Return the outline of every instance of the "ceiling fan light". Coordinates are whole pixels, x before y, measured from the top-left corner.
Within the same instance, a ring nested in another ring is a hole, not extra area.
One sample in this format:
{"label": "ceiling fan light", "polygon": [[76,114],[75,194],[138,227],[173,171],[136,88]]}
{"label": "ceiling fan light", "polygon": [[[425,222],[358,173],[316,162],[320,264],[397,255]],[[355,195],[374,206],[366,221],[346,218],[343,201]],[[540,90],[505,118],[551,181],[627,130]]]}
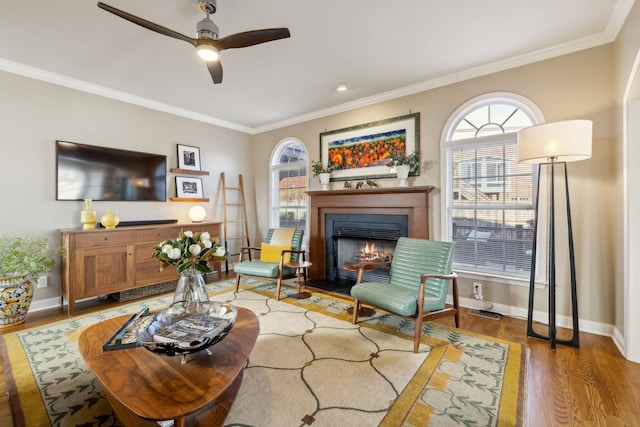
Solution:
{"label": "ceiling fan light", "polygon": [[197,47],[197,53],[200,58],[206,61],[214,61],[218,59],[219,58],[219,54],[217,50],[212,46],[206,45],[201,45]]}

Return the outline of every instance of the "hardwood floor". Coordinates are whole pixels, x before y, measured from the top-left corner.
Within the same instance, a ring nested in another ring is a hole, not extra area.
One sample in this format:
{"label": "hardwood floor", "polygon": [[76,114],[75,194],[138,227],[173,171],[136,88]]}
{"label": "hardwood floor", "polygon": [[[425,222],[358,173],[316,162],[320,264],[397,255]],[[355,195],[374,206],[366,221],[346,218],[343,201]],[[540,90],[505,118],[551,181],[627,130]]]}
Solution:
{"label": "hardwood floor", "polygon": [[[532,427],[557,426],[640,426],[640,365],[626,360],[620,355],[611,338],[585,333],[580,334],[580,349],[559,345],[555,351],[550,350],[548,342],[526,338],[526,320],[506,317],[496,320],[471,315],[464,309],[461,318],[461,327],[467,330],[506,340],[522,343],[530,349],[529,368],[527,379],[527,425]],[[33,327],[67,318],[66,311],[57,309],[53,311],[30,313],[24,325],[0,329],[0,334]],[[0,417],[6,427],[11,416],[7,395],[4,362],[0,367]],[[112,301],[81,303],[76,307],[76,316],[124,304]],[[453,318],[448,318],[437,321],[453,326]]]}

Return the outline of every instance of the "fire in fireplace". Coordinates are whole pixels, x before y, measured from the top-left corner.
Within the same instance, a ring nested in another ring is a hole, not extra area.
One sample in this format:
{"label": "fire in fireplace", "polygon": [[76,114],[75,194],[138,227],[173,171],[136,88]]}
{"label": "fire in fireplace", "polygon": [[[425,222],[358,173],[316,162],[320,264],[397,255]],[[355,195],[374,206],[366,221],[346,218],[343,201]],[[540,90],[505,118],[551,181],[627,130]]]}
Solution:
{"label": "fire in fireplace", "polygon": [[389,251],[379,251],[376,242],[365,241],[364,245],[355,253],[354,261],[355,263],[370,262],[377,262],[381,263],[390,262],[392,258],[392,253]]}
{"label": "fire in fireplace", "polygon": [[[344,268],[347,265],[355,264],[364,261],[385,263],[391,260],[397,241],[400,237],[408,235],[408,215],[382,214],[329,214],[325,217],[327,249],[327,279],[331,281],[355,283],[358,273]],[[373,271],[365,272],[363,280],[370,281],[386,281],[388,277],[388,267],[381,267]]]}

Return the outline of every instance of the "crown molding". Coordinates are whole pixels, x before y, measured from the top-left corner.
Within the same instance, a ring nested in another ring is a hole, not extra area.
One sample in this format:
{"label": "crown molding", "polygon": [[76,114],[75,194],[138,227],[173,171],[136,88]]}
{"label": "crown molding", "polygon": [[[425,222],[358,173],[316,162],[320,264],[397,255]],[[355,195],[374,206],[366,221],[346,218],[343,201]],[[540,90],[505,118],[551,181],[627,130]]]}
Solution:
{"label": "crown molding", "polygon": [[[562,44],[506,59],[501,61],[497,61],[455,73],[443,76],[372,96],[363,98],[314,112],[294,117],[251,129],[251,134],[257,134],[347,111],[406,96],[471,79],[549,59],[587,49],[608,43],[614,40],[620,26],[613,35],[608,31],[597,35]],[[613,26],[609,24],[608,28]]]}
{"label": "crown molding", "polygon": [[0,58],[0,69],[9,72],[67,87],[128,103],[206,123],[254,135],[348,111],[422,92],[447,85],[546,60],[613,42],[617,36],[635,0],[618,0],[606,28],[599,34],[499,61],[486,64],[403,87],[290,118],[256,127],[246,126],[203,114],[101,86]]}
{"label": "crown molding", "polygon": [[0,70],[66,87],[127,103],[198,121],[251,134],[251,128],[246,126],[227,121],[189,110],[112,89],[37,68],[0,58]]}

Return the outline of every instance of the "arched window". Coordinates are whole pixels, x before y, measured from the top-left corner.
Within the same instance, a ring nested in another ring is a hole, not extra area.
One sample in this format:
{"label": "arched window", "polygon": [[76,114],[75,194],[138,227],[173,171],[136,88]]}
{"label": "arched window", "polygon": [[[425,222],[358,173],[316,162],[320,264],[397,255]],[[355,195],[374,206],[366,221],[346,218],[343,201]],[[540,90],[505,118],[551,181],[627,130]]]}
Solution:
{"label": "arched window", "polygon": [[535,169],[530,165],[518,165],[517,160],[517,130],[542,122],[542,116],[533,103],[517,94],[487,94],[473,99],[458,109],[450,119],[444,131],[444,170],[446,177],[443,181],[446,199],[444,206],[443,238],[455,242],[454,266],[456,270],[529,279],[531,267],[531,246],[533,238]]}
{"label": "arched window", "polygon": [[282,141],[275,149],[271,161],[271,210],[270,221],[271,227],[281,228],[286,227],[307,230],[307,185],[308,181],[307,174],[307,159],[306,150],[300,140],[290,138]]}

